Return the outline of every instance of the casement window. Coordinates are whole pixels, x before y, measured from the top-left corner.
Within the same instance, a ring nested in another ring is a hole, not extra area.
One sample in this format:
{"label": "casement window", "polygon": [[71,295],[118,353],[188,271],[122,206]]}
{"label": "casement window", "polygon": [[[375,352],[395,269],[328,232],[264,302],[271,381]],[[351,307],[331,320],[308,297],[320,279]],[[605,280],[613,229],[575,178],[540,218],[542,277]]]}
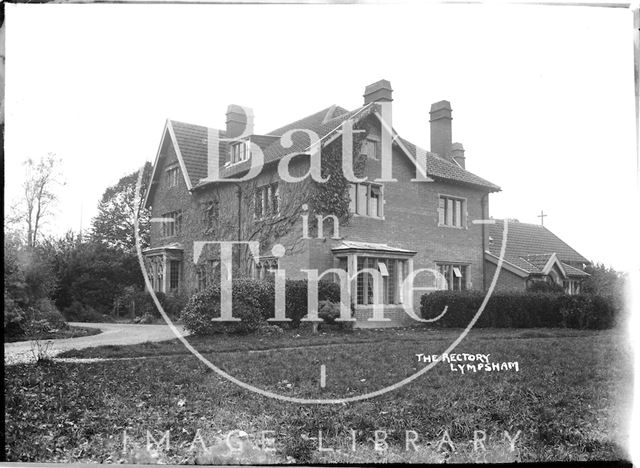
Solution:
{"label": "casement window", "polygon": [[383,191],[381,185],[368,183],[349,184],[350,208],[350,212],[358,215],[379,218],[383,218]]}
{"label": "casement window", "polygon": [[459,291],[467,290],[468,265],[460,264],[438,264],[438,270],[443,276],[446,282],[446,286],[448,290]]}
{"label": "casement window", "polygon": [[382,291],[380,292],[379,301],[374,300],[374,277],[368,273],[359,273],[357,277],[357,304],[362,305],[370,305],[380,302],[384,304],[397,304],[401,303],[401,285],[406,267],[406,260],[391,258],[384,258],[364,257],[358,256],[357,261],[357,270],[372,269],[379,271],[382,277]]}
{"label": "casement window", "polygon": [[254,204],[254,212],[256,220],[271,216],[277,216],[280,211],[280,204],[278,183],[274,183],[260,187],[256,190]]}
{"label": "casement window", "polygon": [[263,279],[274,280],[275,274],[270,270],[274,270],[278,269],[278,259],[274,257],[262,257],[256,263],[252,263],[252,267],[251,276],[254,279]]}
{"label": "casement window", "polygon": [[171,260],[169,263],[169,290],[176,290],[179,288],[180,272],[181,262],[177,260]]}
{"label": "casement window", "polygon": [[182,211],[175,211],[164,214],[163,217],[165,220],[163,224],[163,235],[166,237],[176,236],[181,234],[182,222]]}
{"label": "casement window", "polygon": [[197,290],[201,291],[213,285],[219,284],[219,260],[207,260],[206,263],[198,265],[196,268],[196,282]]}
{"label": "casement window", "polygon": [[166,184],[168,188],[175,187],[178,185],[179,173],[179,168],[178,166],[174,166],[168,168],[165,173],[166,177]]}
{"label": "casement window", "polygon": [[208,277],[206,269],[207,268],[203,265],[196,267],[197,291],[201,291],[205,290],[208,286]]}
{"label": "casement window", "polygon": [[580,283],[579,281],[571,280],[564,280],[563,283],[564,290],[566,294],[572,295],[579,294],[580,292]]}
{"label": "casement window", "polygon": [[152,289],[157,292],[161,292],[163,285],[163,277],[164,263],[162,257],[151,257],[147,262],[147,270],[149,279],[151,283]]}
{"label": "casement window", "polygon": [[203,202],[201,206],[202,214],[202,222],[205,230],[211,230],[216,228],[219,217],[219,203],[217,199],[216,199]]}
{"label": "casement window", "polygon": [[230,157],[229,162],[232,164],[247,160],[249,157],[249,152],[247,142],[242,141],[242,142],[233,143],[230,147]]}
{"label": "casement window", "polygon": [[367,157],[368,159],[375,160],[380,160],[380,142],[377,138],[371,137],[367,137],[363,142],[361,147],[360,154]]}
{"label": "casement window", "polygon": [[441,226],[461,228],[466,226],[466,199],[458,198],[440,195],[439,200],[438,212],[439,218],[438,225]]}

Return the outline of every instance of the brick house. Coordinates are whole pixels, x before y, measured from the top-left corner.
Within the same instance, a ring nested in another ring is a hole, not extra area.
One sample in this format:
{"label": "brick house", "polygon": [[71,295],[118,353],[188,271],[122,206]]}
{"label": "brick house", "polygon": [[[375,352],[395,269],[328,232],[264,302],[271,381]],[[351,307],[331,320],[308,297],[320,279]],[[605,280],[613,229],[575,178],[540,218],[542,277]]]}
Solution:
{"label": "brick house", "polygon": [[[334,105],[263,135],[253,134],[250,111],[230,104],[224,131],[167,119],[144,203],[152,212],[151,245],[144,253],[149,277],[156,291],[190,294],[220,279],[220,248],[208,244],[194,257],[194,241],[259,241],[260,255],[247,255],[247,248],[237,248],[233,258],[233,273],[262,278],[273,274],[274,266],[285,271],[287,278],[305,279],[304,269],[316,269],[321,273],[331,268],[345,269],[352,279],[347,286],[360,324],[372,315],[373,303],[384,302],[385,324],[402,324],[412,322],[401,305],[412,303],[418,314],[421,292],[402,291],[401,284],[413,271],[426,268],[441,272],[446,281],[438,285],[435,275],[423,272],[415,276],[414,287],[447,287],[451,289],[484,289],[486,274],[485,252],[489,237],[488,227],[472,221],[489,218],[488,196],[500,188],[465,169],[464,149],[460,143],[452,143],[452,109],[447,100],[432,104],[430,111],[431,152],[423,151],[391,130],[391,173],[396,182],[380,181],[385,159],[380,156],[385,140],[381,113],[392,111],[392,90],[389,81],[383,80],[366,87],[363,106],[352,111]],[[320,153],[326,158],[343,142],[344,122],[353,122],[359,143],[353,155],[363,182],[348,184],[347,215],[341,217],[337,236],[331,219],[326,217],[322,239],[317,237],[319,226],[309,221],[309,234],[304,233],[304,219],[315,220],[314,204],[314,196],[319,190],[309,177],[299,182],[284,181],[277,169],[288,158],[290,173],[301,177],[309,170],[312,141],[304,131],[290,132],[295,129],[310,131],[319,138]],[[245,182],[230,182],[250,172],[251,159],[261,152],[265,163],[258,175]],[[383,284],[377,285],[370,274],[355,274],[366,267],[380,272]],[[425,164],[429,181],[416,181],[416,167]],[[284,245],[284,256],[274,254],[270,248],[277,243]],[[220,180],[211,180],[211,172],[217,170]],[[212,152],[218,155],[218,162],[211,162]]]}
{"label": "brick house", "polygon": [[[526,290],[532,282],[537,281],[553,282],[563,287],[567,294],[576,294],[580,292],[581,284],[589,275],[584,270],[591,262],[543,226],[519,222],[511,220],[508,225],[507,242],[501,271],[495,289],[500,291],[517,290]],[[495,224],[488,225],[489,234],[487,249],[485,253],[486,273],[491,279],[497,266],[500,254],[504,225],[504,220],[496,220]]]}

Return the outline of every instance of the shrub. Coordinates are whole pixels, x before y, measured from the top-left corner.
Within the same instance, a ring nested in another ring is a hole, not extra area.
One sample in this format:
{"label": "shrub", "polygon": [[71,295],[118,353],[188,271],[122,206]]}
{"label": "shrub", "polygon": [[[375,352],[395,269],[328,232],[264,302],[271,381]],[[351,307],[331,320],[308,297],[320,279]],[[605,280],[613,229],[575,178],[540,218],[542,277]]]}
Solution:
{"label": "shrub", "polygon": [[[275,316],[275,291],[273,282],[265,280],[239,279],[233,281],[233,318],[243,318],[242,322],[247,322],[246,326],[240,322],[215,322],[211,320],[220,316],[220,289],[217,284],[204,291],[197,293],[189,299],[180,316],[187,330],[195,334],[205,335],[216,333],[248,333],[256,330],[262,322]],[[298,328],[303,317],[307,315],[307,282],[303,280],[288,280],[285,285],[285,316],[292,319],[290,325],[294,328]],[[321,280],[318,284],[319,301],[339,302],[340,297],[339,285]]]}
{"label": "shrub", "polygon": [[[318,316],[325,321],[320,324],[321,327],[337,328],[341,330],[352,330],[354,326],[354,321],[341,321],[337,320],[340,316],[340,303],[325,300],[319,302]],[[351,317],[353,317],[353,304],[351,307]]]}
{"label": "shrub", "polygon": [[228,322],[217,322],[212,320],[220,317],[220,287],[215,285],[191,297],[182,314],[182,320],[186,329],[195,335],[208,335],[220,333],[235,334],[246,334],[257,330],[266,320],[263,311],[256,305],[257,301],[255,297],[248,296],[243,298],[237,293],[244,288],[234,288],[232,294],[232,312],[234,319],[239,317],[240,321]]}
{"label": "shrub", "polygon": [[25,332],[25,312],[5,291],[4,298],[4,337],[11,338],[23,335]]}
{"label": "shrub", "polygon": [[564,294],[564,288],[556,283],[555,282],[541,281],[533,281],[528,284],[527,291],[533,293],[555,293]]}
{"label": "shrub", "polygon": [[[134,319],[145,316],[149,316],[160,319],[161,315],[151,294],[146,291],[135,286],[124,287],[123,292],[114,300],[114,311],[117,316],[131,317]],[[167,295],[161,292],[154,292],[165,313],[171,317],[178,317],[188,301],[184,295]]]}
{"label": "shrub", "polygon": [[[603,296],[587,295],[579,295],[571,296],[552,293],[508,292],[499,292],[492,295],[475,326],[480,327],[512,328],[555,327],[601,329],[613,327],[616,322],[616,311],[611,300]],[[477,312],[484,298],[484,293],[475,291],[456,292],[446,291],[439,291],[423,295],[421,299],[421,313],[423,318],[432,318],[437,316],[448,306],[447,313],[434,324],[441,327],[466,327]]]}
{"label": "shrub", "polygon": [[68,326],[64,317],[50,299],[41,299],[36,301],[35,305],[29,308],[27,312],[27,320],[31,321],[40,320],[44,322],[49,330],[53,330],[66,329]]}
{"label": "shrub", "polygon": [[[285,297],[286,317],[292,319],[291,328],[298,328],[300,324],[301,319],[305,317],[308,312],[307,307],[308,301],[306,280],[290,280],[286,282],[285,291]],[[318,281],[318,297],[319,303],[322,301],[328,301],[336,303],[340,303],[340,289],[339,284],[327,281]]]}
{"label": "shrub", "polygon": [[62,310],[64,316],[68,321],[83,322],[112,322],[113,320],[110,316],[102,314],[97,311],[90,306],[79,302],[80,301],[73,301],[70,306]]}

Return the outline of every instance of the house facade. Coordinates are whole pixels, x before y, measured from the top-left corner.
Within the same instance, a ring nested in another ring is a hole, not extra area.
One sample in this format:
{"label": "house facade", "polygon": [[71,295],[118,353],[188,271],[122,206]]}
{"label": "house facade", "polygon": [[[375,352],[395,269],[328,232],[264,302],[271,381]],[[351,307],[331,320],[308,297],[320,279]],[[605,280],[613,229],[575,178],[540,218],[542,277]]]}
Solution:
{"label": "house facade", "polygon": [[[411,303],[419,316],[419,299],[425,290],[447,288],[456,290],[485,289],[488,263],[485,257],[490,234],[487,225],[473,221],[489,219],[489,194],[501,190],[496,185],[466,170],[464,150],[460,143],[452,143],[452,110],[447,100],[432,104],[429,121],[432,151],[423,150],[401,137],[389,123],[393,104],[391,84],[384,80],[365,87],[363,106],[350,112],[336,104],[266,134],[253,133],[251,111],[236,105],[228,106],[226,128],[221,130],[167,120],[144,203],[152,213],[151,244],[144,252],[148,276],[156,292],[191,294],[219,280],[222,273],[262,278],[273,277],[275,269],[284,271],[287,279],[307,279],[307,270],[317,270],[319,274],[335,268],[346,272],[349,279],[347,287],[360,326],[368,326],[375,304],[384,304],[385,323],[375,322],[376,326],[414,323],[403,307]],[[223,258],[218,241],[234,241],[231,266],[220,268]],[[344,157],[350,158],[355,177],[342,178]],[[320,184],[313,177],[314,157],[323,169],[317,176],[330,180]],[[252,171],[253,162],[263,160],[259,171]],[[247,242],[253,242],[259,251],[249,249]],[[416,292],[402,286],[411,282]],[[331,274],[323,278],[337,280],[338,276]]]}

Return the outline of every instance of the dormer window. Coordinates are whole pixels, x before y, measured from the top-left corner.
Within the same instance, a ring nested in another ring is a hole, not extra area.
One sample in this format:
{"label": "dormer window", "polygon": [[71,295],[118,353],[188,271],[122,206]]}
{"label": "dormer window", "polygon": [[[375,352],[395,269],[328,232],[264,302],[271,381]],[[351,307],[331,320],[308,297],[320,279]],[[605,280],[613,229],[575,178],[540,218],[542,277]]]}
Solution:
{"label": "dormer window", "polygon": [[230,163],[232,164],[247,160],[249,156],[249,152],[247,146],[247,142],[241,141],[243,142],[232,143],[230,150]]}

